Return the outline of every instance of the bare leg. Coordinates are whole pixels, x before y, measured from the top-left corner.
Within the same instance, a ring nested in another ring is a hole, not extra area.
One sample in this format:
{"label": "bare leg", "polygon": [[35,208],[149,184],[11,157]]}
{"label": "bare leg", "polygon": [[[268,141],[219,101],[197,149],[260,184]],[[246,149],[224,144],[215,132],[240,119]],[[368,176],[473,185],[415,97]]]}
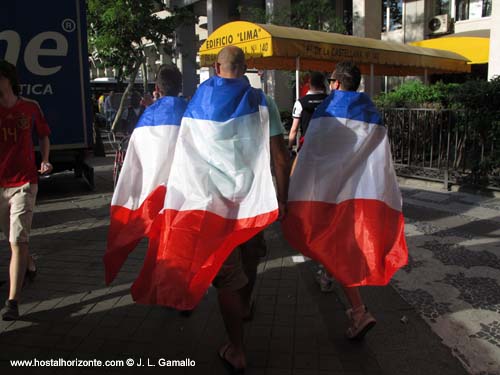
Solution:
{"label": "bare leg", "polygon": [[235,291],[231,291],[222,289],[218,291],[218,298],[220,309],[226,329],[229,340],[229,348],[226,346],[222,348],[219,354],[232,364],[236,368],[242,368],[246,367],[246,360],[243,348],[243,322],[242,318],[243,314],[243,307],[241,295],[241,290]]}
{"label": "bare leg", "polygon": [[252,295],[257,277],[257,269],[262,256],[266,256],[267,250],[263,232],[260,232],[246,242],[240,245],[241,249],[242,266],[248,281],[247,285],[240,290],[243,302],[244,314],[244,318],[251,318],[252,311],[251,310]]}
{"label": "bare leg", "polygon": [[9,271],[10,275],[10,281],[9,300],[19,300],[22,287],[27,267],[29,250],[28,249],[28,243],[19,243],[15,244],[11,243],[11,251],[12,251]]}
{"label": "bare leg", "polygon": [[243,266],[246,275],[248,279],[248,284],[240,290],[242,299],[244,315],[242,316],[246,317],[251,314],[251,302],[253,290],[256,281],[257,273],[257,269],[260,259],[259,257],[255,256],[250,256],[245,259],[244,257]]}
{"label": "bare leg", "polygon": [[346,296],[350,303],[353,310],[355,310],[360,307],[363,306],[363,302],[358,287],[343,287],[344,293],[345,291]]}

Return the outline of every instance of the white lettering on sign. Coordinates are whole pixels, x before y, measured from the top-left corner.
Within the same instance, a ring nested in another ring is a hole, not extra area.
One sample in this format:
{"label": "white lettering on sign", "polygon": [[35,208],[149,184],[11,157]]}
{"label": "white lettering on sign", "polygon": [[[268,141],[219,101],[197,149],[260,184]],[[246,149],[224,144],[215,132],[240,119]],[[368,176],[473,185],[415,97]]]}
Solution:
{"label": "white lettering on sign", "polygon": [[7,41],[7,47],[4,59],[9,62],[15,65],[17,64],[17,60],[19,56],[21,45],[21,39],[18,33],[12,30],[7,30],[0,32],[0,41],[3,40]]}
{"label": "white lettering on sign", "polygon": [[[54,56],[63,57],[68,55],[68,42],[66,38],[63,34],[56,32],[48,31],[35,35],[27,44],[24,51],[24,63],[28,71],[36,75],[43,76],[48,76],[57,73],[62,67],[62,65],[46,66],[42,66],[39,60],[41,56]],[[16,65],[20,55],[21,49],[21,40],[20,36],[16,31],[10,30],[5,30],[0,33],[0,41],[7,41],[7,47],[4,59],[15,65]],[[56,44],[55,48],[42,48],[42,45],[49,40],[55,41]]]}
{"label": "white lettering on sign", "polygon": [[20,84],[20,93],[22,96],[27,95],[53,95],[53,89],[51,84]]}

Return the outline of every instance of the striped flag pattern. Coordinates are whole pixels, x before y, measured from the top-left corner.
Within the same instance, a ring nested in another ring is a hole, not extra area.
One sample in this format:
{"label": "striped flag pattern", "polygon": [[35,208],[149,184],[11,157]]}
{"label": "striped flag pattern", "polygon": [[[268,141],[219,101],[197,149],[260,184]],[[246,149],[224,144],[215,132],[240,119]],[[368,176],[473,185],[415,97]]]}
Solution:
{"label": "striped flag pattern", "polygon": [[[228,79],[213,77],[201,85],[188,105],[182,120],[165,190],[160,194],[157,189],[158,199],[151,203],[154,213],[158,204],[161,208],[148,228],[149,246],[144,265],[132,288],[132,297],[139,303],[164,305],[184,310],[193,308],[198,304],[223,263],[235,247],[249,239],[277,219],[278,206],[270,169],[269,116],[265,97],[262,91],[253,89],[245,79]],[[136,181],[128,180],[132,190]]]}
{"label": "striped flag pattern", "polygon": [[404,235],[404,220],[402,212],[402,200],[394,169],[386,130],[374,105],[366,94],[346,91],[334,91],[316,110],[310,124],[290,182],[288,212],[283,224],[283,231],[290,244],[305,255],[323,264],[334,277],[345,286],[384,285],[388,283],[395,272],[407,263],[408,253]]}
{"label": "striped flag pattern", "polygon": [[160,98],[152,105],[147,108],[139,120],[131,136],[122,169],[112,198],[107,246],[106,252],[104,256],[105,278],[108,284],[114,279],[131,251],[133,251],[141,239],[149,235],[154,221],[162,209],[166,192],[166,188],[181,122],[187,104],[184,99],[170,96]]}

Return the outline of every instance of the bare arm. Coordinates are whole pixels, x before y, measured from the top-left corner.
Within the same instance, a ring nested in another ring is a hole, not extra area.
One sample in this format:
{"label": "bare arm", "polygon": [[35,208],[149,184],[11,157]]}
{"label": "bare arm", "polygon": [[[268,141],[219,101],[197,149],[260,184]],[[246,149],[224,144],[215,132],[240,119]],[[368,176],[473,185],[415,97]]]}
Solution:
{"label": "bare arm", "polygon": [[288,143],[288,147],[290,148],[296,143],[296,139],[300,122],[300,118],[293,118],[293,120],[289,135]]}
{"label": "bare arm", "polygon": [[282,134],[270,137],[270,147],[271,155],[277,186],[277,196],[279,207],[279,215],[278,219],[282,220],[286,214],[286,206],[288,198],[288,190],[290,170],[290,160],[289,153],[286,147]]}
{"label": "bare arm", "polygon": [[49,161],[50,145],[50,141],[48,136],[44,136],[39,139],[40,150],[42,158],[41,164],[39,172],[42,174],[51,173],[49,172],[53,170],[52,166]]}

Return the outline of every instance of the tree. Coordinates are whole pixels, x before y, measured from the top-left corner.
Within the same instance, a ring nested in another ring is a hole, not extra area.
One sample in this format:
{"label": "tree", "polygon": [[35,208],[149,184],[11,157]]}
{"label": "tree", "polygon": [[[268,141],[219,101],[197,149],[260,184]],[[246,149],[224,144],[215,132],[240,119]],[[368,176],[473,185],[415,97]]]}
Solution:
{"label": "tree", "polygon": [[[269,23],[277,25],[298,27],[298,28],[346,34],[346,28],[342,19],[335,12],[330,0],[302,0],[292,3],[289,11],[281,11],[274,15],[266,15],[265,9],[250,7],[245,9],[245,13],[248,15],[249,21],[259,23]],[[240,7],[240,12],[242,11],[242,7]]]}
{"label": "tree", "polygon": [[164,41],[173,39],[175,29],[181,21],[180,17],[176,14],[170,17],[160,18],[154,13],[166,9],[160,0],[87,0],[88,40],[93,56],[101,60],[105,66],[115,68],[118,73],[118,81],[128,77],[129,82],[121,99],[120,105],[112,126],[113,132],[120,120],[127,99],[133,87],[138,72],[145,59],[145,42],[153,42],[158,50],[165,47]]}

